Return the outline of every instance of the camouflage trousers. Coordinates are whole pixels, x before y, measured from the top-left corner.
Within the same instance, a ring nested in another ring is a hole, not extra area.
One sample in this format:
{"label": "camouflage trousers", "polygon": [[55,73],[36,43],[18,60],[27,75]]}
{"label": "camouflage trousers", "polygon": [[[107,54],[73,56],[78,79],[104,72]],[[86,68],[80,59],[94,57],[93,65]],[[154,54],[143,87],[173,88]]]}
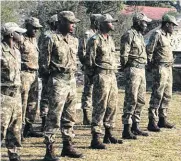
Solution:
{"label": "camouflage trousers", "polygon": [[53,142],[57,133],[61,130],[62,136],[62,138],[64,141],[72,139],[74,137],[74,133],[73,126],[75,124],[76,108],[76,81],[73,73],[69,73],[65,74],[57,73],[59,74],[50,75],[48,83],[49,103],[49,109],[47,117],[46,128],[46,134],[44,143],[45,142]]}
{"label": "camouflage trousers", "polygon": [[81,108],[84,109],[88,109],[89,111],[92,107],[92,98],[93,82],[93,75],[88,73],[84,72],[84,87],[82,95],[82,99],[81,100],[82,104]]}
{"label": "camouflage trousers", "polygon": [[24,122],[33,123],[35,121],[36,113],[37,113],[38,101],[38,77],[36,72],[32,72],[22,71],[21,73],[22,89],[21,93],[22,97],[22,121],[24,125],[26,123]]}
{"label": "camouflage trousers", "polygon": [[170,67],[158,66],[152,70],[153,78],[153,82],[151,98],[149,104],[150,104],[149,111],[149,118],[157,119],[159,115],[159,117],[167,117],[167,111],[169,104],[170,101],[172,97],[172,84],[173,80],[172,75],[172,67]]}
{"label": "camouflage trousers", "polygon": [[1,91],[1,142],[4,138],[6,146],[11,153],[16,153],[16,147],[21,147],[21,137],[22,119],[22,113],[20,88],[18,88],[15,93],[17,93],[13,96],[8,96],[10,95],[3,93],[6,91]]}
{"label": "camouflage trousers", "polygon": [[48,98],[48,93],[47,89],[48,81],[48,76],[47,78],[43,77],[42,80],[42,89],[40,103],[40,115],[41,117],[46,116],[47,116],[49,103]]}
{"label": "camouflage trousers", "polygon": [[92,122],[92,127],[91,129],[92,133],[102,133],[102,129],[101,131],[102,125],[103,125],[108,128],[112,128],[115,126],[115,122],[117,106],[117,101],[118,91],[116,78],[115,73],[107,74],[101,73],[94,75],[93,92],[93,103]]}
{"label": "camouflage trousers", "polygon": [[146,85],[145,70],[144,68],[140,69],[141,68],[131,67],[127,67],[124,72],[125,76],[125,92],[124,103],[122,119],[123,124],[131,124],[134,122],[140,122],[140,117],[142,109],[142,108],[145,104]]}

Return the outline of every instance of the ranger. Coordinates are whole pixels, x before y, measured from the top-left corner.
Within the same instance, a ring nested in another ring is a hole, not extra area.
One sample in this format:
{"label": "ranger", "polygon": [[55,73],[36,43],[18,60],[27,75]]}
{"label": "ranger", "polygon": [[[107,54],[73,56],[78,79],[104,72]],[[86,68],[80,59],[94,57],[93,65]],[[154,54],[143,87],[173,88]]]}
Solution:
{"label": "ranger", "polygon": [[120,50],[121,59],[120,60],[122,68],[123,66],[125,77],[126,82],[125,89],[125,93],[123,113],[122,117],[122,121],[124,125],[122,136],[125,139],[137,139],[136,135],[148,136],[148,133],[142,131],[139,127],[140,119],[142,108],[145,104],[146,85],[145,70],[145,66],[147,63],[147,57],[144,39],[142,34],[145,30],[147,26],[147,22],[148,22],[152,21],[143,13],[138,12],[140,13],[136,13],[133,17],[133,25],[130,30],[129,30],[121,37]]}
{"label": "ranger", "polygon": [[22,39],[22,38],[21,34],[26,32],[26,29],[20,28],[16,23],[12,22],[7,22],[9,23],[5,23],[2,27],[1,32],[3,39],[1,43],[1,58],[0,56],[1,62],[1,142],[4,138],[5,140],[6,146],[8,150],[8,154],[9,158],[10,161],[21,161],[18,151],[17,147],[21,147],[21,138],[22,116],[22,111],[21,96],[20,92],[21,82],[20,75],[21,67],[20,52],[18,46]]}
{"label": "ranger", "polygon": [[[173,57],[172,50],[171,35],[173,32],[174,26],[178,25],[175,18],[176,17],[166,14],[162,17],[162,25],[160,29],[154,32],[150,38],[149,42],[147,46],[148,60],[149,65],[152,67],[153,82],[151,98],[149,104],[149,108],[148,115],[149,119],[148,128],[149,131],[159,132],[161,127],[162,128],[172,128],[175,126],[174,125],[168,122],[167,119],[167,111],[172,95],[172,84],[173,80],[172,75],[172,71]],[[159,116],[159,120],[157,125],[156,123],[157,119]]]}
{"label": "ranger", "polygon": [[[112,134],[113,129],[115,125],[117,102],[118,91],[116,77],[115,72],[117,71],[116,60],[115,44],[112,38],[108,33],[114,29],[112,22],[117,22],[117,20],[113,19],[110,14],[106,14],[98,17],[99,27],[99,31],[95,35],[91,37],[87,44],[86,53],[86,65],[94,71],[93,86],[93,96],[92,94],[93,102],[93,109],[92,116],[91,131],[92,135],[91,148],[94,149],[106,149],[105,143],[106,144],[110,143],[114,144],[118,143],[122,143],[122,140],[117,140]],[[105,128],[105,133],[103,143],[100,140],[100,136],[102,133],[102,123]]]}

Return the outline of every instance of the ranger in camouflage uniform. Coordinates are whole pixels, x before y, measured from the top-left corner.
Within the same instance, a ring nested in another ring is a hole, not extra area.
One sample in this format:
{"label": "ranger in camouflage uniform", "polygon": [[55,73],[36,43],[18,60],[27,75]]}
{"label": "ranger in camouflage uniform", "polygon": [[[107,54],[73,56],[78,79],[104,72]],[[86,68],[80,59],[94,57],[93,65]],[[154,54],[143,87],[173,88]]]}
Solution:
{"label": "ranger in camouflage uniform", "polygon": [[59,159],[55,157],[53,144],[55,141],[55,134],[61,130],[62,134],[63,143],[63,147],[61,155],[62,157],[66,156],[70,157],[77,158],[83,157],[83,155],[75,150],[73,146],[72,140],[75,134],[74,133],[73,126],[75,122],[76,108],[75,109],[76,101],[76,87],[75,72],[77,67],[76,60],[76,55],[78,51],[78,39],[72,36],[74,28],[74,23],[81,21],[76,18],[73,12],[69,11],[63,11],[58,14],[58,30],[59,34],[53,34],[49,40],[46,47],[46,51],[48,56],[46,68],[47,67],[50,73],[48,82],[49,104],[49,109],[47,117],[46,128],[46,133],[44,142],[46,145],[46,153],[43,161],[59,161]]}
{"label": "ranger in camouflage uniform", "polygon": [[118,91],[115,73],[117,70],[116,60],[115,55],[116,57],[115,50],[115,45],[112,38],[108,33],[109,31],[114,30],[114,25],[113,27],[112,22],[117,22],[117,20],[113,19],[111,15],[106,14],[99,17],[98,19],[100,31],[90,38],[87,44],[86,53],[86,65],[94,71],[93,86],[93,108],[92,117],[91,130],[92,134],[91,149],[105,149],[106,147],[100,140],[100,135],[102,132],[102,124],[105,128],[105,133],[103,143],[122,143],[122,140],[118,140],[112,136],[112,130],[115,124],[116,111],[117,107],[117,101]]}
{"label": "ranger in camouflage uniform", "polygon": [[21,69],[22,93],[22,118],[23,124],[22,131],[24,131],[23,134],[24,137],[37,137],[42,136],[37,134],[33,131],[32,125],[35,119],[37,109],[38,97],[38,77],[37,73],[39,66],[38,67],[39,50],[37,45],[36,36],[37,31],[42,27],[40,24],[38,19],[34,17],[30,17],[29,19],[25,20],[25,26],[27,30],[26,34],[24,36],[23,44],[22,44],[20,49],[21,53],[22,64],[21,65]]}
{"label": "ranger in camouflage uniform", "polygon": [[[178,25],[175,18],[175,17],[172,16],[167,14],[162,17],[162,25],[160,29],[154,32],[150,38],[149,42],[147,46],[148,60],[149,64],[152,68],[153,80],[152,94],[151,95],[149,111],[148,116],[149,114],[149,119],[148,130],[157,132],[160,131],[160,128],[173,128],[173,125],[167,121],[167,111],[172,95],[172,71],[173,57],[172,50],[171,35],[173,31],[175,25]],[[156,120],[158,116],[159,118],[158,125],[156,124]]]}
{"label": "ranger in camouflage uniform", "polygon": [[122,121],[124,125],[124,129],[122,135],[123,139],[137,139],[136,135],[148,136],[148,133],[141,131],[139,127],[140,119],[142,108],[145,104],[146,85],[145,70],[145,66],[147,63],[147,57],[144,39],[142,33],[146,29],[147,25],[148,24],[146,23],[151,21],[151,19],[147,18],[145,14],[141,13],[138,13],[134,15],[133,20],[133,24],[132,28],[125,33],[122,37],[121,40],[120,49],[121,60],[120,58],[121,65],[124,69],[125,79],[126,80],[125,91],[124,106],[123,110]]}
{"label": "ranger in camouflage uniform", "polygon": [[21,33],[27,32],[26,31],[26,29],[20,28],[16,23],[12,22],[7,22],[9,23],[5,23],[1,30],[1,33],[3,37],[3,39],[1,43],[1,55],[0,60],[1,58],[1,142],[4,138],[5,140],[6,146],[8,150],[8,154],[9,158],[10,161],[20,161],[20,158],[18,154],[17,147],[21,147],[21,138],[22,116],[21,98],[20,89],[21,84],[20,75],[21,66],[20,57],[20,52],[18,48],[16,47],[21,40],[20,32]]}
{"label": "ranger in camouflage uniform", "polygon": [[45,63],[48,56],[45,50],[46,50],[46,47],[49,40],[52,36],[52,35],[56,33],[57,28],[57,24],[56,24],[58,20],[57,14],[56,14],[52,16],[51,16],[47,23],[49,24],[50,30],[47,31],[43,33],[44,34],[40,36],[39,41],[41,41],[39,45],[40,47],[39,65],[39,75],[42,81],[42,88],[40,104],[40,116],[42,119],[42,127],[41,131],[44,131],[44,129],[46,121],[48,110],[48,104],[49,106],[48,99],[47,86],[49,74],[49,72],[45,66],[44,61]]}
{"label": "ranger in camouflage uniform", "polygon": [[81,108],[83,109],[83,124],[86,125],[90,125],[90,120],[89,116],[91,112],[92,104],[92,98],[93,80],[93,71],[85,65],[85,61],[86,47],[87,41],[96,33],[98,28],[96,20],[101,14],[92,14],[90,17],[91,24],[90,29],[85,32],[85,37],[80,41],[78,54],[80,62],[81,62],[83,66],[84,76],[84,87],[82,95],[82,99],[81,100],[82,104]]}

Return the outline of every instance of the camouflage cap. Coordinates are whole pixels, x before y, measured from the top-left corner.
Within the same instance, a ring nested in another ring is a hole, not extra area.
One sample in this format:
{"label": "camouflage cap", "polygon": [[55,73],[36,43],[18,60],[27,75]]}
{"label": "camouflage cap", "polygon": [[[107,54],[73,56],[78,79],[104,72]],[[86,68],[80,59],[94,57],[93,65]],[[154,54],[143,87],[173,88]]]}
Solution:
{"label": "camouflage cap", "polygon": [[80,22],[80,20],[76,18],[73,12],[69,11],[63,11],[59,13],[58,16],[58,20],[62,20],[60,19],[64,18],[71,22],[75,23]]}
{"label": "camouflage cap", "polygon": [[144,14],[145,13],[139,12],[137,13],[133,16],[133,22],[142,21],[150,22],[153,20],[149,18]]}
{"label": "camouflage cap", "polygon": [[22,28],[19,27],[19,25],[13,22],[8,22],[4,24],[1,29],[1,34],[3,35],[7,35],[13,32],[24,33],[27,31],[26,29]]}
{"label": "camouflage cap", "polygon": [[101,15],[101,16],[97,18],[97,21],[102,22],[118,22],[118,20],[117,19],[113,19],[113,17],[109,14],[103,14],[105,15]]}
{"label": "camouflage cap", "polygon": [[170,22],[177,26],[178,26],[178,24],[175,17],[167,14],[166,14],[162,17],[162,21],[165,22]]}
{"label": "camouflage cap", "polygon": [[37,28],[39,28],[43,27],[40,23],[38,18],[32,17],[31,17],[25,20],[26,25],[27,24],[30,24]]}
{"label": "camouflage cap", "polygon": [[59,21],[58,20],[58,15],[56,14],[52,16],[51,16],[49,20],[47,21],[50,23]]}
{"label": "camouflage cap", "polygon": [[101,14],[91,14],[90,17],[90,21],[94,21],[103,15]]}

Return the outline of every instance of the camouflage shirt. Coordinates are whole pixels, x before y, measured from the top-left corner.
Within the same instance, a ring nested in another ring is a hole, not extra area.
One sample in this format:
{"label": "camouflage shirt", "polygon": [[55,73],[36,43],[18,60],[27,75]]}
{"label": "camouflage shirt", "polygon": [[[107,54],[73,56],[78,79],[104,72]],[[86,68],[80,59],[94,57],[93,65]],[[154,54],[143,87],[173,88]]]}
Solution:
{"label": "camouflage shirt", "polygon": [[78,51],[78,39],[69,34],[65,37],[61,34],[53,34],[51,38],[49,38],[45,47],[45,51],[46,55],[48,55],[45,66],[54,71],[59,71],[59,69],[63,69],[62,68],[66,70],[75,71],[77,68],[76,59],[76,55]]}
{"label": "camouflage shirt", "polygon": [[132,28],[126,32],[121,38],[120,47],[120,54],[121,58],[120,60],[122,65],[125,66],[128,61],[132,63],[134,63],[147,64],[147,57],[144,39],[142,34],[137,32],[135,29]]}
{"label": "camouflage shirt", "polygon": [[158,29],[160,30],[155,31],[151,36],[148,44],[147,47],[148,58],[149,62],[157,63],[164,62],[171,62],[172,64],[173,60],[172,48],[171,41],[171,35],[167,33],[167,35],[162,29]]}
{"label": "camouflage shirt", "polygon": [[47,51],[46,47],[48,43],[49,39],[51,39],[53,34],[54,34],[57,32],[51,30],[45,31],[39,38],[39,47],[40,51],[39,58],[39,65],[40,71],[38,72],[46,72],[41,70],[43,70],[47,68],[46,66],[45,68],[45,62],[46,62],[48,57],[47,53],[46,49]]}
{"label": "camouflage shirt", "polygon": [[12,49],[4,42],[2,42],[1,45],[1,86],[19,86],[21,85],[20,74],[21,66],[20,59],[20,54],[19,50],[15,47]]}
{"label": "camouflage shirt", "polygon": [[30,38],[26,36],[24,36],[24,40],[20,48],[21,53],[22,65],[22,69],[25,68],[23,69],[28,69],[28,68],[37,70],[39,67],[38,63],[39,55],[39,47],[38,49],[36,38]]}
{"label": "camouflage shirt", "polygon": [[86,45],[88,41],[95,33],[92,29],[88,30],[85,32],[85,36],[87,32],[87,37],[82,38],[79,43],[78,56],[81,63],[84,64],[85,60],[83,59],[85,59],[86,51]]}
{"label": "camouflage shirt", "polygon": [[103,34],[98,33],[91,37],[87,44],[86,53],[86,64],[91,67],[99,67],[103,69],[117,69],[116,58],[115,45],[113,40],[111,36],[107,36],[109,37],[106,39],[101,35]]}

